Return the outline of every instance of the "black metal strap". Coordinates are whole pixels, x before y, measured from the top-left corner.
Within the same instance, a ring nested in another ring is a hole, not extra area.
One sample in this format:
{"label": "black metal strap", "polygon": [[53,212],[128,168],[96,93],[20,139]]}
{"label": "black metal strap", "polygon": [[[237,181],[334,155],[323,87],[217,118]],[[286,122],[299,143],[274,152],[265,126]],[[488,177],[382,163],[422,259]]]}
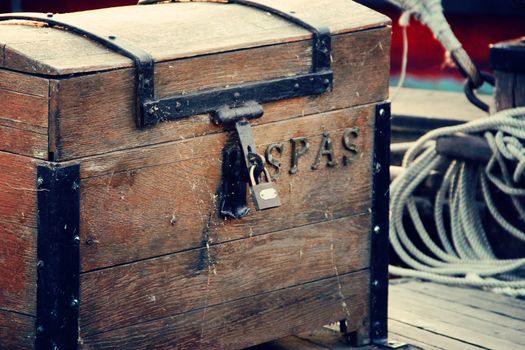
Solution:
{"label": "black metal strap", "polygon": [[284,12],[256,1],[244,0],[229,0],[229,3],[233,3],[255,8],[264,11],[282,18],[307,30],[313,34],[313,49],[312,72],[319,72],[330,69],[331,65],[331,37],[329,29],[325,27],[318,28],[289,13]]}
{"label": "black metal strap", "polygon": [[331,36],[328,28],[318,28],[288,13],[273,8],[255,1],[245,0],[230,0],[229,3],[252,7],[278,16],[312,32],[313,36],[313,52],[311,73],[292,77],[263,82],[234,86],[224,90],[211,90],[188,95],[182,95],[155,101],[154,72],[154,59],[149,53],[127,41],[112,35],[102,35],[54,18],[52,14],[10,14],[0,15],[0,21],[15,20],[24,20],[45,23],[52,27],[60,28],[85,37],[133,60],[135,68],[136,84],[136,123],[139,128],[170,120],[175,120],[201,113],[212,112],[225,105],[235,107],[239,106],[250,100],[254,100],[260,103],[269,102],[287,98],[312,95],[324,93],[332,86],[333,76],[331,69]]}
{"label": "black metal strap", "polygon": [[37,293],[37,309],[35,347],[37,350],[58,349],[76,349],[78,338],[79,302],[80,240],[79,232],[80,214],[80,166],[76,164],[62,167],[52,163],[46,163],[38,166],[37,171],[38,232]]}

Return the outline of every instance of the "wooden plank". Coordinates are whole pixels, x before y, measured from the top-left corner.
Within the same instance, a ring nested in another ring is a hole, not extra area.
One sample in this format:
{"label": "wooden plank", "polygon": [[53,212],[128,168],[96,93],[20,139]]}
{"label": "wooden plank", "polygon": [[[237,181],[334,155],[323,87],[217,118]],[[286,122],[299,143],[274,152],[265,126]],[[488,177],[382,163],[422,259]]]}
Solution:
{"label": "wooden plank", "polygon": [[309,40],[297,42],[252,49],[248,52],[240,51],[227,52],[220,55],[220,60],[209,56],[201,56],[156,64],[156,90],[158,98],[163,98],[179,94],[183,94],[197,90],[202,90],[227,86],[253,81],[262,81],[309,72],[311,68],[312,51],[311,43]]}
{"label": "wooden plank", "polygon": [[176,346],[180,349],[239,349],[274,339],[316,328],[335,320],[348,318],[351,330],[357,328],[368,316],[368,271],[359,272],[301,285],[194,311],[185,314],[147,322],[133,326],[82,338],[82,349],[112,348],[141,349],[154,347],[158,349],[170,349]]}
{"label": "wooden plank", "polygon": [[485,310],[512,318],[525,321],[525,301],[475,289],[469,288],[452,287],[431,283],[415,283],[408,283],[402,288],[415,291],[441,299],[451,301]]}
{"label": "wooden plank", "polygon": [[[49,94],[48,88],[49,84],[47,79],[37,77],[1,69],[0,70],[0,89],[7,91],[17,92],[21,94],[32,95],[38,97],[47,98]],[[0,31],[2,34],[5,31]]]}
{"label": "wooden plank", "polygon": [[36,227],[36,167],[37,161],[33,159],[4,152],[0,152],[0,217],[0,221],[17,224],[30,227]]}
{"label": "wooden plank", "polygon": [[[67,14],[55,15],[56,19],[66,21],[89,30],[122,38],[151,53],[157,62],[198,55],[222,52],[307,39],[312,36],[309,32],[289,22],[261,11],[244,6],[203,3],[193,3],[179,4],[174,3],[152,6],[132,6],[111,8]],[[41,26],[1,24],[4,30],[0,30],[0,43],[5,45],[3,66],[33,73],[60,75],[133,66],[131,61],[83,38],[59,29],[42,28]],[[343,33],[386,25],[391,22],[387,17],[354,2],[342,0],[333,0],[328,7],[314,0],[288,0],[283,6],[283,2],[267,1],[271,5],[280,8],[292,9],[303,17],[317,25],[330,28],[333,33]]]}
{"label": "wooden plank", "polygon": [[0,110],[0,119],[5,119],[13,121],[17,121],[23,123],[40,126],[43,132],[47,126],[48,104],[47,98],[5,90],[0,90],[0,100],[4,101],[8,101],[8,103],[2,103],[2,107]]}
{"label": "wooden plank", "polygon": [[[366,214],[356,217],[346,218],[245,239],[181,253],[81,275],[81,329],[84,336],[196,309],[296,285],[366,268],[369,262],[369,241],[370,215]],[[119,290],[119,297],[115,299],[115,290]]]}
{"label": "wooden plank", "polygon": [[495,325],[490,322],[478,320],[445,310],[437,306],[415,302],[407,298],[403,298],[403,302],[396,304],[396,307],[389,310],[389,317],[407,324],[424,329],[472,344],[485,348],[496,349],[513,349],[522,347],[524,336],[522,332]]}
{"label": "wooden plank", "polygon": [[502,110],[511,108],[515,107],[514,95],[515,81],[515,74],[510,72],[500,71],[495,71],[496,79],[495,94],[496,110]]}
{"label": "wooden plank", "polygon": [[525,74],[516,74],[516,83],[514,91],[515,105],[517,107],[521,106],[525,106]]}
{"label": "wooden plank", "polygon": [[32,317],[5,311],[0,309],[0,348],[12,350],[21,350],[32,349],[34,345],[34,339],[35,319]]}
{"label": "wooden plank", "polygon": [[[283,164],[282,175],[276,182],[286,216],[279,210],[255,211],[250,200],[251,213],[241,220],[222,220],[217,213],[217,196],[221,174],[221,151],[228,137],[224,133],[158,146],[86,159],[81,162],[81,234],[82,243],[81,270],[86,271],[217,243],[334,219],[368,211],[371,204],[371,155],[373,136],[374,105],[253,127],[253,133],[261,155],[268,144],[281,141],[285,147],[280,159]],[[326,156],[318,170],[311,170],[321,144],[323,131],[330,133],[338,166],[326,167]],[[299,161],[299,172],[293,176],[289,174],[291,154],[290,137],[309,137],[310,149]],[[343,147],[342,136],[345,130],[352,127],[360,128],[360,135],[354,140],[361,153],[349,166],[343,166],[342,155],[353,155]]]}
{"label": "wooden plank", "polygon": [[0,140],[3,140],[0,144],[0,151],[8,152],[22,155],[42,159],[47,158],[48,140],[47,133],[43,134],[39,132],[35,132],[27,129],[26,125],[21,125],[18,123],[0,119]]}
{"label": "wooden plank", "polygon": [[0,255],[0,309],[6,309],[33,315],[37,314],[36,313],[36,229],[14,224],[0,222]]}
{"label": "wooden plank", "polygon": [[[67,79],[59,82],[59,90],[54,98],[58,99],[57,109],[50,112],[58,119],[60,139],[54,141],[58,149],[52,149],[58,160],[63,160],[182,139],[218,132],[224,129],[212,124],[208,115],[197,116],[174,122],[165,123],[143,131],[137,130],[134,120],[133,98],[135,85],[132,71],[127,69]],[[265,115],[253,124],[263,124],[331,110],[380,101],[387,98],[390,34],[390,28],[383,28],[334,37],[333,44],[334,90],[316,98],[309,97],[290,99],[264,105]],[[304,48],[305,42],[293,44],[295,49],[285,46],[281,48],[264,48],[253,50],[244,50],[237,53],[208,56],[182,63],[181,67],[189,70],[183,76],[200,76],[194,72],[205,72],[199,77],[188,80],[190,85],[195,79],[198,83],[209,81],[208,86],[218,86],[248,81],[257,81],[271,78],[276,73],[280,76],[290,69],[297,72],[297,64],[287,65],[272,59],[274,55],[268,56],[265,52],[276,52],[275,57],[292,57],[297,54],[301,60],[305,57],[300,53]],[[166,82],[182,81],[180,69],[170,69],[168,64],[159,66],[159,70],[166,69],[166,74],[157,74],[158,92],[159,96],[166,96],[186,91],[190,86]],[[247,62],[260,61],[265,64],[255,71],[239,66],[239,62]],[[208,67],[220,67],[221,69],[213,70]],[[298,66],[304,70],[304,63]],[[201,88],[195,84],[194,89]]]}
{"label": "wooden plank", "polygon": [[0,152],[0,215],[0,272],[0,308],[31,314],[35,314],[36,304],[36,220],[36,161],[29,158],[3,152]]}
{"label": "wooden plank", "polygon": [[0,70],[0,100],[4,102],[0,111],[0,140],[2,140],[0,147],[0,151],[4,151],[42,159],[47,158],[47,152],[48,98],[48,81],[41,78],[28,76],[23,74]]}
{"label": "wooden plank", "polygon": [[[467,344],[446,338],[420,329],[416,327],[409,326],[393,320],[389,320],[388,327],[388,340],[400,343],[409,344],[417,349],[432,350],[460,350],[467,349],[469,350],[480,349],[484,348],[471,347]],[[443,344],[451,347],[443,347]],[[466,347],[462,347],[461,345],[466,345]],[[422,331],[421,335],[418,331]]]}
{"label": "wooden plank", "polygon": [[402,287],[403,286],[392,286],[390,292],[395,299],[402,300],[406,297],[415,302],[425,303],[433,305],[437,305],[444,310],[463,315],[475,319],[490,322],[493,324],[520,331],[525,330],[525,321],[507,317],[478,308],[467,306],[457,302],[445,300],[438,295],[432,297],[428,295],[412,291]]}
{"label": "wooden plank", "polygon": [[[525,336],[523,323],[509,318],[507,325],[494,322],[494,320],[498,320],[496,315],[483,319],[471,312],[470,313],[460,306],[455,309],[448,307],[444,302],[430,303],[426,297],[417,297],[413,294],[405,300],[405,304],[410,305],[418,304],[420,305],[424,305],[422,309],[434,310],[435,314],[439,309],[443,317],[448,317],[455,322],[461,325],[467,323],[463,327],[477,331],[481,331],[485,334],[509,340],[516,344],[525,345]],[[422,304],[424,300],[425,304]]]}

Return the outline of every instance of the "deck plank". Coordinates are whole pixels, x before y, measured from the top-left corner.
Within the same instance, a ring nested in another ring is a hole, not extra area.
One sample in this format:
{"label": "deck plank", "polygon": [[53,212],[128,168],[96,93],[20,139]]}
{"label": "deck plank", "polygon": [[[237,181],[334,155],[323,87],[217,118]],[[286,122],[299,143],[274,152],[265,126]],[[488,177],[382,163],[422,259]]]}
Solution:
{"label": "deck plank", "polygon": [[[389,303],[389,340],[409,344],[405,349],[442,350],[514,349],[525,349],[525,301],[477,289],[447,286],[412,280],[391,280]],[[263,344],[250,350],[360,350],[381,349],[376,347],[353,348],[344,343],[341,336],[336,332],[323,329],[294,336]]]}
{"label": "deck plank", "polygon": [[[405,288],[399,288],[395,287],[390,289],[392,297],[401,300],[406,298],[412,303],[422,304],[420,305],[430,304],[439,308],[447,312],[464,316],[471,318],[475,322],[477,321],[488,322],[496,326],[517,330],[521,332],[525,332],[525,323],[518,319],[507,317],[503,315],[494,313],[483,309],[464,305],[458,302],[445,300],[440,297],[440,293],[436,293],[435,295],[421,294]],[[432,301],[428,299],[432,297]]]}
{"label": "deck plank", "polygon": [[459,287],[452,287],[434,283],[422,282],[408,282],[405,288],[422,291],[426,290],[429,293],[443,297],[443,295],[447,295],[456,297],[461,296],[461,300],[471,305],[471,304],[480,305],[481,308],[487,308],[492,305],[499,309],[513,309],[517,311],[515,317],[525,320],[525,300],[522,300],[473,288]]}
{"label": "deck plank", "polygon": [[462,341],[440,334],[435,333],[430,330],[414,327],[408,324],[396,320],[390,319],[389,322],[389,339],[393,341],[414,345],[427,350],[441,349],[446,350],[478,350],[483,348],[476,345],[466,343]]}
{"label": "deck plank", "polygon": [[459,304],[487,311],[510,318],[522,321],[522,327],[525,327],[525,301],[482,291],[465,288],[453,288],[430,283],[416,282],[406,283],[405,289],[417,292],[443,300],[450,301]]}

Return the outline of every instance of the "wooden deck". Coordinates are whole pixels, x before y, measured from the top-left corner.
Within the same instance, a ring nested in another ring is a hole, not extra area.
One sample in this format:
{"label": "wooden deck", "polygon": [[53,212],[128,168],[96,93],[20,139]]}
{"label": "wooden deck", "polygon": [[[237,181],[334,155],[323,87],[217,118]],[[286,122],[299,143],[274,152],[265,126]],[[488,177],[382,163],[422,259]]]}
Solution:
{"label": "wooden deck", "polygon": [[[516,299],[475,289],[446,286],[411,280],[398,280],[390,283],[389,326],[390,340],[410,344],[406,349],[453,350],[496,349],[514,350],[525,349],[525,300]],[[254,350],[347,350],[353,349],[345,344],[337,332],[326,328],[314,332],[286,338],[249,349]],[[374,347],[360,348],[360,350],[377,349]]]}

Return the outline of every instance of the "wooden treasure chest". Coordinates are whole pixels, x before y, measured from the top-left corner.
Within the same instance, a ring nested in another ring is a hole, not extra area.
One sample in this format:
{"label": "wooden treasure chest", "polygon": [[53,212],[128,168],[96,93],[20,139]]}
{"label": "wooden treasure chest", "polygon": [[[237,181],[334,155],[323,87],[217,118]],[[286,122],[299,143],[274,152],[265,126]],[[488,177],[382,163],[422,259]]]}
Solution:
{"label": "wooden treasure chest", "polygon": [[236,0],[232,1],[158,3],[65,14],[6,14],[0,16],[0,343],[0,349],[238,349],[317,328],[333,322],[341,322],[341,329],[358,343],[380,342],[386,339],[389,119],[388,90],[390,19],[350,0]]}

